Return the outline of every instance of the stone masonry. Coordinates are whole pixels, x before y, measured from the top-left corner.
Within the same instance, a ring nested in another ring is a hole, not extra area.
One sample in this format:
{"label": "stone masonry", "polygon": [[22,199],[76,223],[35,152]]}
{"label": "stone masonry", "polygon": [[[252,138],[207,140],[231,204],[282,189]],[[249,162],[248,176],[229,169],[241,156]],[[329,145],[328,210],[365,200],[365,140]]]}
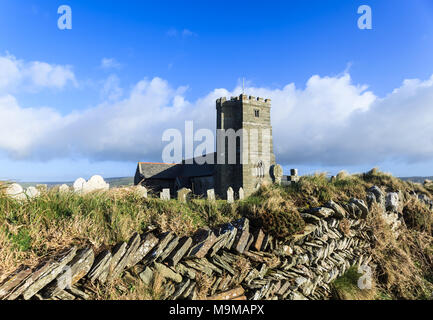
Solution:
{"label": "stone masonry", "polygon": [[[270,169],[275,163],[275,156],[273,152],[273,147],[272,130],[270,118],[270,113],[271,103],[270,99],[258,98],[241,94],[240,96],[232,97],[229,101],[225,98],[220,98],[216,101],[217,117],[217,130],[222,129],[227,130],[232,129],[236,131],[243,129],[242,134],[237,138],[236,147],[236,164],[228,164],[228,148],[226,138],[217,133],[217,161],[215,177],[216,192],[224,198],[226,189],[231,186],[235,191],[242,187],[246,196],[250,195],[260,185],[265,182],[271,183]],[[225,149],[221,147],[218,151],[218,146],[222,146],[225,145]],[[258,134],[253,134],[255,129]]]}
{"label": "stone masonry", "polygon": [[[92,286],[95,282],[102,286],[119,277],[128,283],[140,280],[149,285],[157,275],[163,278],[163,299],[255,300],[268,299],[276,300],[285,299],[295,300],[318,299],[328,299],[331,294],[331,283],[353,266],[371,267],[374,273],[371,249],[375,241],[366,220],[374,203],[379,204],[384,216],[396,234],[401,224],[401,202],[404,197],[417,197],[431,207],[432,200],[424,195],[396,193],[386,193],[377,187],[368,188],[366,199],[352,199],[348,202],[329,202],[325,206],[300,210],[306,225],[303,232],[285,240],[277,239],[266,233],[258,226],[253,227],[245,217],[212,229],[204,228],[189,236],[180,237],[172,232],[161,233],[155,230],[148,230],[142,234],[134,233],[127,242],[121,242],[111,248],[99,250],[90,246],[70,248],[52,257],[45,258],[34,267],[22,266],[0,282],[0,299],[51,300],[86,300],[96,298]],[[204,274],[211,283],[204,296],[198,296],[199,280]]]}

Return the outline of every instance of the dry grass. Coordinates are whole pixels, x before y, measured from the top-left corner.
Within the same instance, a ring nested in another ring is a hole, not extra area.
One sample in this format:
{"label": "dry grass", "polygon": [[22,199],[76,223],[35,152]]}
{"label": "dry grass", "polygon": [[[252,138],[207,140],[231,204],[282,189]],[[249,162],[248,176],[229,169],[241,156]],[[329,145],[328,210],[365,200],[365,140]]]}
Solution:
{"label": "dry grass", "polygon": [[433,224],[433,214],[426,205],[416,198],[412,198],[405,202],[403,209],[403,217],[406,224],[409,228],[419,231],[423,231],[432,236]]}
{"label": "dry grass", "polygon": [[98,252],[101,247],[110,246],[120,241],[126,241],[135,232],[145,231],[148,226],[155,226],[161,231],[174,231],[180,236],[190,234],[199,228],[206,225],[211,227],[234,219],[239,217],[236,212],[236,206],[232,207],[222,200],[211,204],[204,200],[194,200],[185,204],[175,200],[165,201],[157,199],[143,199],[130,190],[113,189],[107,192],[88,194],[83,196],[71,193],[67,194],[61,194],[53,190],[33,200],[20,202],[0,194],[0,262],[0,276],[12,272],[22,264],[35,265],[39,259],[72,245],[91,244]]}
{"label": "dry grass", "polygon": [[[376,184],[387,191],[420,192],[431,196],[433,191],[419,184],[408,183],[374,169],[369,172],[355,175],[341,174],[331,181],[324,173],[301,177],[299,183],[286,187],[266,186],[244,201],[228,204],[224,201],[208,202],[202,199],[193,199],[187,203],[181,203],[175,200],[167,201],[140,198],[132,189],[113,189],[107,192],[86,195],[66,194],[50,191],[31,201],[20,202],[0,195],[0,279],[14,270],[21,264],[35,265],[41,258],[72,245],[90,244],[97,250],[129,239],[132,233],[146,230],[150,226],[155,226],[161,231],[174,231],[180,236],[187,235],[204,226],[212,227],[245,216],[251,218],[251,224],[259,226],[276,237],[287,237],[302,230],[304,223],[297,211],[323,205],[331,199],[337,202],[344,202],[353,197],[365,199],[367,189]],[[384,296],[396,299],[407,299],[428,298],[432,297],[433,263],[432,212],[416,199],[408,199],[404,205],[404,217],[407,227],[403,226],[397,239],[383,219],[378,208],[374,208],[367,219],[376,239],[372,260],[377,264],[375,293],[377,297]],[[150,286],[144,286],[140,280],[134,281],[122,278],[103,287],[94,287],[95,295],[98,299],[163,299],[167,283],[157,274]],[[197,277],[197,295],[202,298],[209,292],[211,279]],[[341,298],[370,299],[373,292],[352,292],[348,295],[342,289]],[[241,273],[249,268],[248,263],[240,259],[234,267]],[[347,232],[344,221],[340,225],[341,232]]]}
{"label": "dry grass", "polygon": [[332,291],[332,298],[339,300],[375,300],[377,296],[376,288],[374,282],[371,283],[371,289],[360,289],[358,286],[358,281],[362,274],[358,272],[357,268],[355,266],[348,269],[344,275],[340,277],[333,281],[331,285]]}
{"label": "dry grass", "polygon": [[195,281],[196,279],[196,286],[194,290],[196,290],[197,298],[199,300],[206,300],[209,294],[210,289],[211,289],[213,284],[216,279],[217,278],[209,276],[204,273],[200,272],[198,272],[197,271]]}
{"label": "dry grass", "polygon": [[417,299],[432,298],[432,284],[427,280],[432,274],[432,251],[428,252],[427,248],[431,248],[433,241],[431,237],[413,230],[407,229],[404,225],[400,231],[400,236],[396,239],[393,232],[383,219],[380,209],[375,205],[368,216],[368,223],[372,228],[375,239],[374,247],[372,251],[373,257],[373,261],[377,264],[376,277],[379,290],[386,293],[396,299]]}

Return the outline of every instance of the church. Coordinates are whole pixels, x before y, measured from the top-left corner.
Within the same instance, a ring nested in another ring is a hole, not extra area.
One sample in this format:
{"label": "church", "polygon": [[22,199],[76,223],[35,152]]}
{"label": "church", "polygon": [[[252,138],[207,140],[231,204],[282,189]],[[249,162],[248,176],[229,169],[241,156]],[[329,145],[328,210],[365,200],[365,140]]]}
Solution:
{"label": "church", "polygon": [[[138,163],[134,180],[135,185],[142,185],[156,192],[160,191],[165,188],[169,188],[173,193],[182,188],[190,188],[195,195],[205,195],[208,189],[213,189],[220,198],[225,199],[227,190],[231,186],[236,193],[242,187],[246,196],[254,192],[264,183],[270,183],[278,179],[283,178],[280,165],[279,170],[275,170],[276,166],[273,148],[272,129],[270,116],[271,100],[241,94],[230,99],[224,97],[217,99],[216,104],[217,151],[210,156],[214,159],[213,163],[198,164],[203,162],[196,159],[175,164],[142,162]],[[230,152],[229,147],[230,143],[226,133],[230,131],[237,133],[233,150],[236,155],[236,161],[229,161]]]}

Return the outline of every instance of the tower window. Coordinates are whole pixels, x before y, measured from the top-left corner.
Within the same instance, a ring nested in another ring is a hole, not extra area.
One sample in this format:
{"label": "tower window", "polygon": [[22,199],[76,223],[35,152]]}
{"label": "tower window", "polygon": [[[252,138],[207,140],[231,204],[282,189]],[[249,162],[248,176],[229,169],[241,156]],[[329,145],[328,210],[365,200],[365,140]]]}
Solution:
{"label": "tower window", "polygon": [[254,110],[255,116],[255,117],[259,117],[259,110],[257,109]]}

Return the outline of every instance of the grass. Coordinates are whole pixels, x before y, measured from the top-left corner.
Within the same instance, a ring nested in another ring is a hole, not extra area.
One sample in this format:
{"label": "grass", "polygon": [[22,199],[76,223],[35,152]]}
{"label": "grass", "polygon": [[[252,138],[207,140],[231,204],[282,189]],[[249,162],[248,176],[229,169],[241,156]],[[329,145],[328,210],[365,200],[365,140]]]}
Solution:
{"label": "grass", "polygon": [[343,300],[372,300],[376,297],[375,290],[373,287],[370,289],[359,289],[358,282],[362,275],[362,273],[358,273],[358,269],[355,265],[347,270],[345,274],[333,281],[331,285],[332,289],[332,294],[334,299]]}
{"label": "grass", "polygon": [[[219,200],[212,202],[197,198],[185,203],[176,200],[164,201],[156,198],[142,199],[130,188],[113,188],[107,192],[82,195],[71,193],[62,194],[53,189],[32,200],[20,202],[2,195],[1,190],[5,187],[0,184],[0,269],[0,280],[22,264],[33,266],[42,258],[71,245],[91,245],[98,251],[122,241],[127,241],[133,232],[145,230],[151,226],[163,231],[174,231],[180,236],[190,234],[204,226],[213,227],[244,216],[250,218],[251,223],[278,238],[288,238],[302,230],[305,224],[298,213],[313,207],[321,206],[330,200],[343,203],[354,197],[365,200],[367,189],[376,184],[384,190],[423,193],[431,197],[433,191],[426,186],[403,181],[374,169],[364,174],[349,175],[343,172],[331,180],[323,173],[301,177],[299,183],[288,186],[265,186],[246,199],[232,204]],[[432,298],[433,263],[432,212],[418,200],[412,198],[404,200],[403,215],[405,223],[397,239],[384,221],[378,208],[373,208],[367,219],[375,238],[373,260],[376,265],[374,294],[370,292],[352,290],[357,276],[352,271],[336,281],[336,296],[345,299],[428,299]],[[94,287],[95,295],[101,299],[117,299],[126,297],[132,299],[153,299],[162,297],[164,284],[156,276],[150,288],[145,286],[139,281],[133,282],[121,279],[103,287]],[[202,278],[198,286],[200,295],[205,295],[208,290],[209,279]],[[240,274],[246,262],[241,260],[237,264]]]}
{"label": "grass", "polygon": [[61,194],[52,190],[35,199],[22,202],[0,195],[0,262],[0,275],[9,273],[23,263],[33,265],[39,257],[43,257],[73,244],[89,244],[97,249],[107,246],[113,245],[118,242],[128,240],[133,232],[145,230],[148,226],[154,226],[163,231],[174,231],[180,236],[190,234],[202,226],[214,226],[228,222],[239,217],[235,209],[230,206],[224,201],[217,201],[213,203],[198,199],[185,203],[174,200],[164,201],[157,199],[145,199],[141,198],[133,192],[120,189],[112,189],[108,192],[83,195],[79,195],[71,193]]}

